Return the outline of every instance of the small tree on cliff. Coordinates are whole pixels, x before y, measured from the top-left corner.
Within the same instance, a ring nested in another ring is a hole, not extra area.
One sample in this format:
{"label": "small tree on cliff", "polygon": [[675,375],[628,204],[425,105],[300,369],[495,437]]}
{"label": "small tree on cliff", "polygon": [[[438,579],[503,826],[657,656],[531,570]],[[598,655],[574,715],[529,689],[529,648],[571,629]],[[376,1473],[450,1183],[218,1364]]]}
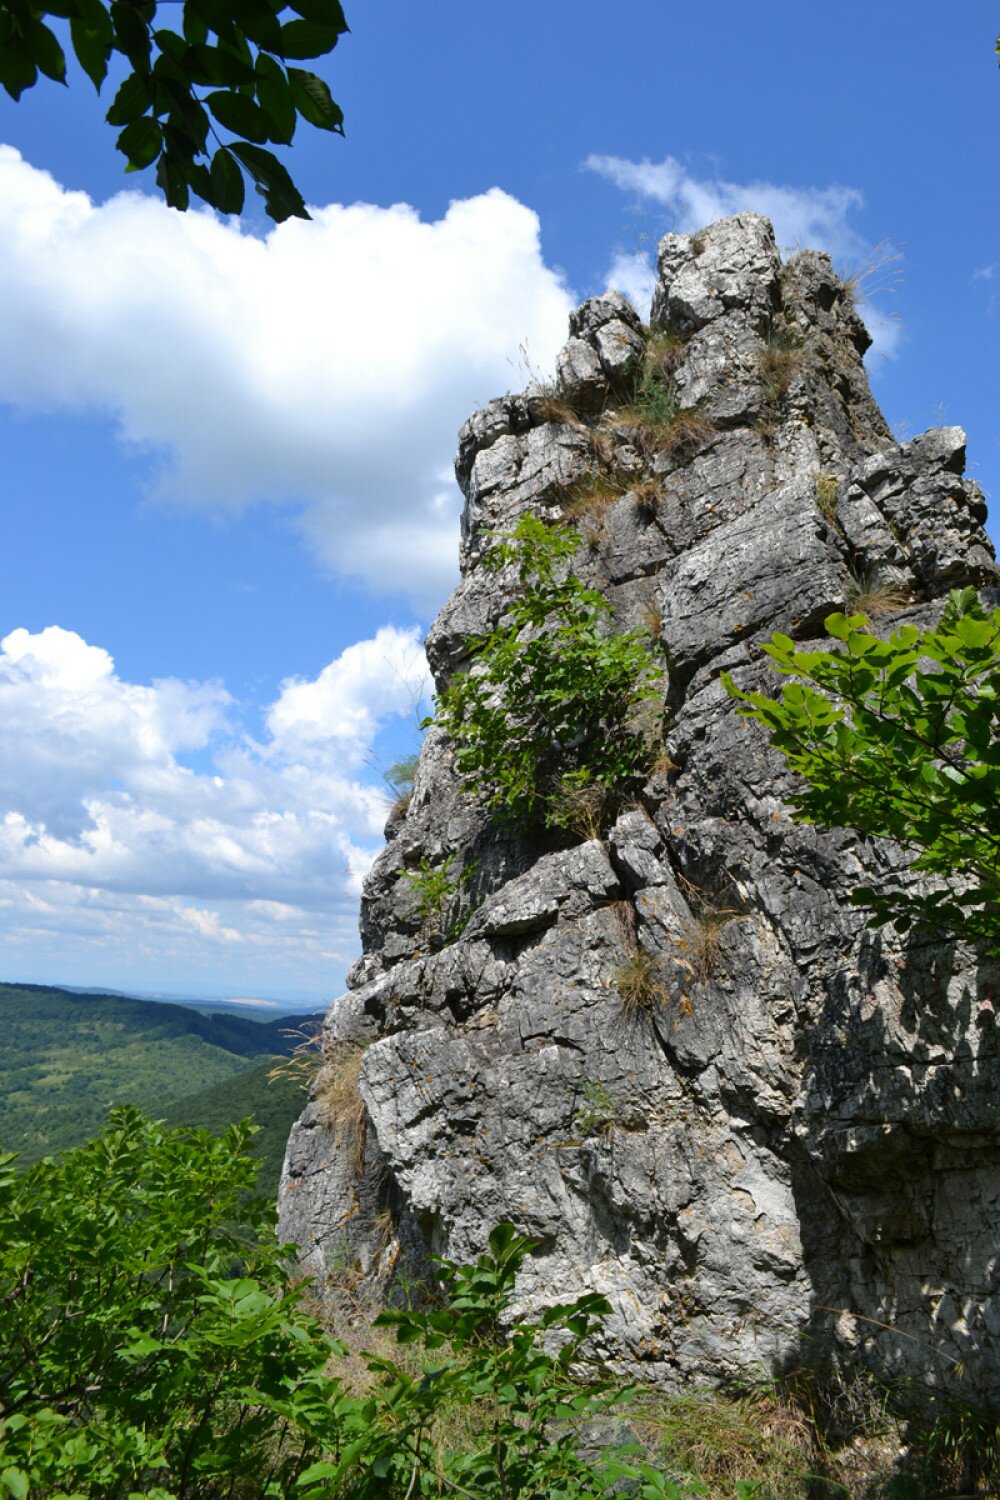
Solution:
{"label": "small tree on cliff", "polygon": [[869,632],[865,615],[831,614],[824,625],[840,646],[831,650],[799,651],[787,636],[776,633],[764,650],[776,668],[790,677],[778,698],[739,690],[728,673],[722,678],[730,694],[741,701],[740,713],[763,724],[804,784],[791,798],[798,819],[826,827],[851,826],[868,835],[890,837],[916,852],[913,868],[940,877],[943,884],[933,892],[858,888],[851,899],[873,912],[871,926],[891,921],[899,931],[915,926],[937,929],[1000,951],[1000,609],[985,612],[972,588],[952,592],[939,626],[925,630],[905,624],[883,640]]}
{"label": "small tree on cliff", "polygon": [[550,526],[535,517],[523,517],[511,533],[495,538],[483,565],[492,572],[514,568],[519,588],[499,628],[472,643],[472,669],[455,677],[436,701],[435,721],[452,737],[458,766],[502,817],[523,823],[539,818],[551,826],[568,822],[576,796],[592,789],[619,789],[633,781],[646,752],[637,712],[646,701],[658,697],[659,671],[650,660],[644,632],[613,633],[609,602],[569,570],[581,540],[569,527]]}
{"label": "small tree on cliff", "polygon": [[[271,219],[309,218],[303,199],[283,165],[264,145],[291,145],[299,117],[321,129],[343,134],[343,116],[326,83],[314,73],[289,62],[328,55],[348,28],[339,0],[185,0],[179,17],[175,0],[169,0],[179,31],[161,24],[160,12],[168,0],[58,0],[41,8],[27,0],[0,0],[0,84],[15,101],[43,75],[60,84],[66,81],[66,57],[58,36],[45,22],[52,17],[67,21],[72,50],[98,92],[116,55],[130,68],[106,113],[108,123],[119,130],[116,143],[131,172],[155,165],[157,183],[171,207],[186,210],[192,193],[224,213],[241,213],[244,202],[244,175],[255,184]],[[279,18],[289,8],[293,19]]]}

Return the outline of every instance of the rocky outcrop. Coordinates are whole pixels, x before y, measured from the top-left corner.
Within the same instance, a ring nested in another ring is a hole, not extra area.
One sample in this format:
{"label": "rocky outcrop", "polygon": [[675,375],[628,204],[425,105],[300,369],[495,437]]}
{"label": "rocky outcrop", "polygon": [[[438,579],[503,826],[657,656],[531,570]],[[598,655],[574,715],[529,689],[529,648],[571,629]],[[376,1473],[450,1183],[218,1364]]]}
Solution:
{"label": "rocky outcrop", "polygon": [[[651,332],[617,294],[590,300],[574,316],[555,387],[492,401],[463,427],[456,469],[465,494],[461,583],[432,628],[427,649],[440,686],[468,655],[467,641],[502,620],[514,581],[479,567],[486,534],[528,513],[576,520],[586,534],[578,569],[611,600],[618,628],[649,627],[664,676],[665,753],[632,805],[588,840],[503,833],[458,780],[444,736],[428,733],[411,802],[366,882],[361,918],[364,953],[325,1023],[329,1052],[364,1047],[359,1086],[368,1118],[364,1162],[315,1100],[291,1136],[282,1185],[281,1224],[321,1283],[332,1267],[352,1262],[373,1296],[400,1262],[418,1263],[424,1248],[460,1258],[480,1251],[493,1224],[508,1218],[542,1243],[519,1284],[526,1303],[600,1290],[615,1307],[596,1354],[652,1382],[707,1381],[838,1359],[945,1385],[958,1376],[968,1399],[995,1391],[1000,1373],[998,1039],[990,997],[997,973],[960,948],[868,929],[848,898],[855,884],[910,878],[899,849],[791,822],[788,771],[757,726],[737,717],[718,677],[724,668],[743,686],[770,682],[759,647],[776,627],[801,640],[876,585],[897,619],[930,622],[952,585],[997,586],[981,493],[963,474],[964,433],[949,427],[897,444],[872,400],[862,361],[869,336],[827,257],[807,250],[782,263],[768,221],[748,213],[662,242]],[[661,441],[626,411],[644,360],[666,360],[677,412],[697,415],[684,441]],[[451,858],[456,877],[444,924],[420,920],[406,872]],[[617,981],[636,950],[652,958],[657,982],[626,1005]],[[579,505],[607,477],[600,504]]]}

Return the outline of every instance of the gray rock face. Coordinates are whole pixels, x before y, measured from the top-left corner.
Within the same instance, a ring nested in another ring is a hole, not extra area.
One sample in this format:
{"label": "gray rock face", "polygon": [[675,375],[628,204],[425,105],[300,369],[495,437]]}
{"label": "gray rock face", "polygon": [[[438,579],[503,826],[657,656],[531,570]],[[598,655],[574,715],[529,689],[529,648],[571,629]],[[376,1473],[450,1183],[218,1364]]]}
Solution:
{"label": "gray rock face", "polygon": [[[515,581],[480,568],[484,534],[526,514],[575,519],[585,533],[578,570],[611,600],[620,629],[646,622],[662,651],[668,757],[604,837],[583,842],[502,832],[460,782],[444,735],[428,734],[412,800],[367,879],[360,920],[365,950],[327,1021],[328,1052],[364,1047],[359,1086],[368,1121],[364,1155],[323,1117],[322,1090],[291,1135],[283,1180],[280,1224],[322,1282],[349,1258],[375,1298],[402,1255],[416,1266],[424,1247],[459,1259],[480,1252],[493,1225],[508,1218],[541,1242],[519,1285],[527,1304],[600,1290],[614,1305],[597,1355],[659,1384],[721,1379],[834,1360],[959,1388],[968,1400],[993,1394],[1000,1376],[997,1246],[1000,1223],[999,1038],[991,1002],[998,973],[960,948],[868,930],[848,899],[854,885],[909,876],[899,849],[794,824],[788,816],[789,773],[758,727],[738,718],[718,679],[726,668],[744,685],[770,682],[759,647],[776,627],[803,640],[880,579],[906,592],[899,618],[930,622],[950,586],[998,584],[981,493],[963,474],[965,434],[953,427],[895,444],[873,400],[861,361],[868,337],[827,257],[804,251],[782,265],[768,221],[748,213],[662,243],[652,333],[672,339],[675,404],[701,418],[696,441],[678,448],[641,432],[628,408],[650,333],[616,294],[590,300],[574,315],[554,389],[494,400],[463,427],[456,470],[465,493],[462,582],[434,625],[428,647],[440,687],[468,656],[467,640],[502,620]],[[470,872],[434,923],[420,918],[404,871],[446,860]],[[638,952],[651,959],[649,992],[624,1002],[620,974]],[[579,511],[580,485],[599,473],[619,477],[601,507]]]}

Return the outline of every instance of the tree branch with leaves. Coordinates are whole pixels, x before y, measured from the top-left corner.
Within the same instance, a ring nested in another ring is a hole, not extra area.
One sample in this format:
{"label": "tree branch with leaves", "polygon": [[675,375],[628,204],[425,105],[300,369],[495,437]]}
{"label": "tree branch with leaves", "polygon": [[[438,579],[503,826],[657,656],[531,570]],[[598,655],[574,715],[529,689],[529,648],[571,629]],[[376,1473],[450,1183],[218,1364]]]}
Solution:
{"label": "tree branch with leaves", "polygon": [[[224,214],[240,214],[245,203],[245,179],[253,182],[271,219],[309,218],[303,198],[286,169],[267,145],[290,146],[300,119],[320,129],[343,135],[343,114],[322,77],[294,63],[329,55],[348,28],[339,0],[232,0],[185,0],[171,18],[180,30],[161,24],[167,3],[176,11],[179,0],[59,0],[42,8],[26,0],[0,0],[0,84],[15,101],[42,76],[66,84],[68,60],[57,30],[66,33],[79,64],[100,93],[116,57],[129,66],[105,117],[119,131],[116,143],[130,173],[155,166],[156,181],[170,207],[185,211],[193,194]],[[49,19],[66,23],[54,30]]]}
{"label": "tree branch with leaves", "polygon": [[777,698],[738,689],[729,673],[722,675],[727,691],[741,702],[740,713],[761,723],[803,782],[790,799],[797,819],[825,827],[850,826],[869,836],[889,837],[916,853],[912,869],[941,878],[937,890],[857,888],[851,899],[873,912],[872,926],[891,921],[899,931],[913,926],[940,930],[1000,953],[1000,609],[985,612],[974,589],[953,590],[939,625],[923,630],[904,624],[884,640],[869,632],[865,615],[832,614],[824,621],[828,633],[841,645],[830,650],[799,650],[790,638],[777,632],[764,649],[776,669],[791,678]]}

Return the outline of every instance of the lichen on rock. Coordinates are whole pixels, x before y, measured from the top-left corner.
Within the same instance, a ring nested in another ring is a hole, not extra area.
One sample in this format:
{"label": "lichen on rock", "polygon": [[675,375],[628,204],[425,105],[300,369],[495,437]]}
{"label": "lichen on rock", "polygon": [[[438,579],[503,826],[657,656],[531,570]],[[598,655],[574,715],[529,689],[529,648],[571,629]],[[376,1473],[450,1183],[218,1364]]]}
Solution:
{"label": "lichen on rock", "polygon": [[[867,928],[849,893],[906,865],[899,848],[790,821],[788,770],[759,728],[738,717],[719,680],[724,669],[744,688],[769,681],[760,646],[775,628],[806,641],[872,577],[893,579],[897,620],[934,620],[949,588],[970,583],[990,594],[999,583],[979,488],[963,476],[965,434],[951,427],[896,444],[871,396],[862,360],[869,336],[827,257],[807,250],[782,263],[767,219],[747,213],[662,242],[650,331],[616,293],[590,300],[574,315],[553,388],[494,400],[462,428],[456,471],[463,489],[462,581],[431,629],[427,651],[440,688],[468,663],[469,643],[502,620],[514,580],[481,567],[487,535],[529,514],[581,524],[580,493],[590,495],[578,571],[612,603],[617,629],[648,625],[664,672],[665,746],[636,800],[591,838],[498,825],[458,780],[444,734],[427,734],[411,799],[366,882],[360,917],[364,951],[326,1022],[329,1046],[364,1046],[359,1086],[368,1122],[363,1162],[311,1104],[288,1144],[280,1222],[320,1281],[347,1257],[375,1300],[399,1264],[418,1266],[426,1250],[460,1259],[480,1252],[493,1225],[507,1219],[541,1242],[518,1287],[527,1304],[600,1291],[615,1307],[596,1353],[621,1370],[668,1387],[837,1362],[960,1389],[969,1400],[994,1392],[1000,1376],[998,1038],[990,1003],[997,968],[957,945]],[[420,928],[404,871],[448,859],[473,872],[456,899],[466,925],[444,946]],[[670,341],[669,413],[698,413],[697,440],[673,444],[649,428],[636,404],[651,338]],[[631,953],[645,953],[656,978],[645,1003],[625,1005],[614,978]],[[601,1130],[580,1130],[581,1104],[597,1091],[606,1106]]]}

